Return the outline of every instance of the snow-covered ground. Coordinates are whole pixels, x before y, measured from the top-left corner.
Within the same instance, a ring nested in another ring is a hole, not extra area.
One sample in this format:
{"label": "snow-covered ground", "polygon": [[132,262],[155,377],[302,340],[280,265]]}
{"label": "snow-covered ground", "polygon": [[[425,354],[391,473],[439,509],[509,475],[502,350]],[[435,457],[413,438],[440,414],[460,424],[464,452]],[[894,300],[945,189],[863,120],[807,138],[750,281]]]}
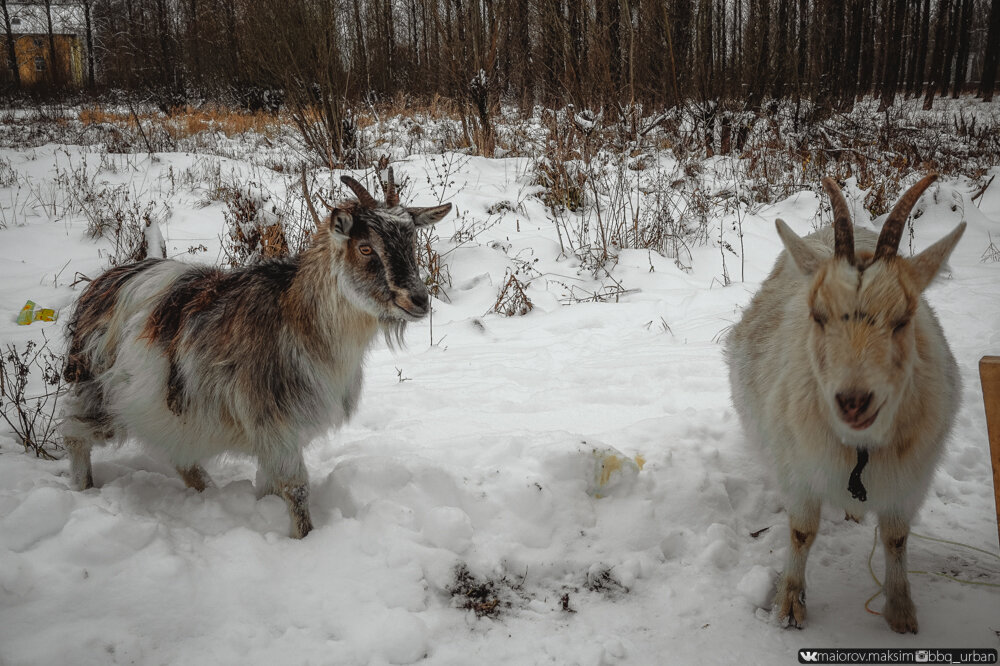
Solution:
{"label": "snow-covered ground", "polygon": [[[565,256],[525,159],[457,158],[454,173],[439,177],[443,156],[412,156],[396,163],[397,179],[410,178],[404,197],[417,206],[451,200],[457,210],[435,228],[451,280],[446,300],[436,300],[433,319],[408,328],[408,348],[393,353],[379,344],[369,356],[362,404],[353,422],[307,449],[315,530],[303,541],[290,540],[286,506],[278,497],[255,498],[253,462],[234,458],[207,462],[216,486],[200,494],[186,488],[168,463],[135,445],[95,450],[95,489],[71,491],[65,462],[36,460],[7,433],[0,434],[0,664],[523,664],[795,663],[798,647],[999,647],[1000,589],[911,574],[921,629],[919,636],[897,636],[863,605],[877,589],[867,569],[875,519],[857,525],[828,509],[808,565],[809,625],[802,631],[780,629],[767,621],[770,586],[787,548],[788,526],[772,471],[749,450],[731,405],[720,341],[769,270],[781,247],[772,220],[780,216],[801,234],[814,228],[821,201],[807,190],[743,219],[746,282],[739,281],[740,258],[727,254],[732,285],[723,288],[722,254],[715,243],[693,248],[689,271],[648,250],[623,250],[610,274],[627,293],[608,302],[565,303],[609,283]],[[17,176],[0,190],[0,342],[20,344],[45,337],[61,352],[63,321],[18,327],[14,319],[27,299],[67,314],[83,285],[71,286],[77,272],[94,277],[107,265],[108,242],[86,238],[86,221],[64,185],[86,160],[92,190],[128,183],[136,199],[154,202],[169,254],[191,262],[219,260],[224,207],[205,192],[212,173],[283,194],[296,180],[243,162],[189,154],[107,155],[77,147],[51,145],[0,154]],[[970,225],[951,260],[952,272],[927,290],[961,367],[964,405],[914,532],[998,552],[989,455],[977,364],[981,355],[1000,352],[1000,263],[981,260],[991,241],[1000,244],[1000,183],[972,203],[970,182],[946,178],[925,195],[904,253],[928,246],[964,219]],[[1000,561],[979,551],[913,538],[909,568],[1000,584]],[[510,273],[517,271],[534,306],[525,317],[489,313]],[[858,203],[863,195],[851,182],[846,189],[860,224],[877,227]],[[461,586],[478,582],[489,594],[470,603]],[[738,252],[737,238],[728,220],[720,228]],[[881,577],[881,546],[872,563]]]}

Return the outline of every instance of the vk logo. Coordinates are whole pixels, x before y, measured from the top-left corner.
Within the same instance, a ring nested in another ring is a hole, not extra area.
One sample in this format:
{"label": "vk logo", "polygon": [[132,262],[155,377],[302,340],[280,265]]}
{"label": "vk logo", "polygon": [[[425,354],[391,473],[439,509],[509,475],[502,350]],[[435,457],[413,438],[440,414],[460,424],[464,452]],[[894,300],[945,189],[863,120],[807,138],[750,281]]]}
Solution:
{"label": "vk logo", "polygon": [[819,657],[819,653],[815,651],[799,650],[799,659],[800,663],[809,663],[818,661]]}

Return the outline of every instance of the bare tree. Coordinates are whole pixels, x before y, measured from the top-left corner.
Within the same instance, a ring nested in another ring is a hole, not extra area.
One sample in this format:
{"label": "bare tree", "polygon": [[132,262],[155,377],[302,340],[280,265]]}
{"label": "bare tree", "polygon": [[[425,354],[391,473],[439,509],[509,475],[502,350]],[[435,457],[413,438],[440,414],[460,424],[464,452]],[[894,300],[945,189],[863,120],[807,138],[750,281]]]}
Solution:
{"label": "bare tree", "polygon": [[986,101],[992,101],[996,80],[998,65],[1000,61],[1000,0],[993,0],[991,4],[988,33],[986,40],[983,69],[980,81],[979,94]]}
{"label": "bare tree", "polygon": [[923,105],[924,111],[932,108],[934,95],[938,88],[946,85],[946,63],[945,54],[948,49],[947,42],[947,29],[950,0],[938,0],[934,42],[934,48],[929,79],[926,89]]}
{"label": "bare tree", "polygon": [[94,0],[81,0],[81,4],[84,10],[85,32],[88,73],[87,83],[90,88],[95,87],[95,66],[94,45],[92,19],[92,9]]}
{"label": "bare tree", "polygon": [[887,19],[887,38],[885,42],[884,72],[882,82],[882,90],[879,111],[884,111],[893,104],[898,86],[901,55],[901,44],[899,38],[903,32],[903,27],[905,20],[906,5],[905,0],[892,0],[888,3],[890,13]]}
{"label": "bare tree", "polygon": [[957,98],[963,89],[966,79],[970,49],[973,7],[973,0],[960,0],[960,17],[956,22],[956,37],[957,43],[952,92],[953,98]]}
{"label": "bare tree", "polygon": [[0,10],[2,10],[6,40],[8,66],[11,70],[15,86],[21,88],[21,81],[19,68],[16,55],[15,42],[7,0],[0,0]]}

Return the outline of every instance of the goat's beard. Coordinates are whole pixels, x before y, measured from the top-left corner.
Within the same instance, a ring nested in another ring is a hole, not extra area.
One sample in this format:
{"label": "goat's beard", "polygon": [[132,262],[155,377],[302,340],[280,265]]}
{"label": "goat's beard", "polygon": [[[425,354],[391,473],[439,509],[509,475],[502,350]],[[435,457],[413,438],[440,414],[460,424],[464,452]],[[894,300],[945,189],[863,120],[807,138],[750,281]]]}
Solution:
{"label": "goat's beard", "polygon": [[407,320],[387,316],[379,317],[379,327],[384,336],[387,345],[392,351],[405,347],[404,336],[407,324]]}

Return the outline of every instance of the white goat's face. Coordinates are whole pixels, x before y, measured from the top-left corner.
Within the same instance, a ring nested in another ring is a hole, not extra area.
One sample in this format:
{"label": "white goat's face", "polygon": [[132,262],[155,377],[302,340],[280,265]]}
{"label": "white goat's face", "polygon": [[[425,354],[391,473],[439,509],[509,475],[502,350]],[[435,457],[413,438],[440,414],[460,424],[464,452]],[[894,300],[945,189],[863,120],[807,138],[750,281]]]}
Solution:
{"label": "white goat's face", "polygon": [[808,305],[811,322],[808,342],[811,365],[822,396],[838,429],[846,440],[856,434],[877,439],[892,424],[904,383],[910,380],[915,342],[913,319],[919,304],[919,291],[907,278],[907,272],[892,264],[905,261],[896,257],[891,261],[880,261],[862,269],[842,259],[829,260],[818,268],[810,293]]}
{"label": "white goat's face", "polygon": [[884,442],[893,425],[905,384],[912,379],[915,356],[921,353],[922,335],[916,323],[922,290],[931,282],[965,230],[965,223],[923,252],[909,259],[897,256],[896,248],[910,209],[935,176],[927,176],[902,197],[886,221],[874,252],[855,253],[853,231],[842,194],[834,181],[824,178],[824,185],[834,205],[835,256],[829,257],[793,233],[782,221],[778,221],[778,233],[799,270],[812,278],[804,315],[810,318],[807,342],[811,368],[834,429],[846,444],[872,446]]}

